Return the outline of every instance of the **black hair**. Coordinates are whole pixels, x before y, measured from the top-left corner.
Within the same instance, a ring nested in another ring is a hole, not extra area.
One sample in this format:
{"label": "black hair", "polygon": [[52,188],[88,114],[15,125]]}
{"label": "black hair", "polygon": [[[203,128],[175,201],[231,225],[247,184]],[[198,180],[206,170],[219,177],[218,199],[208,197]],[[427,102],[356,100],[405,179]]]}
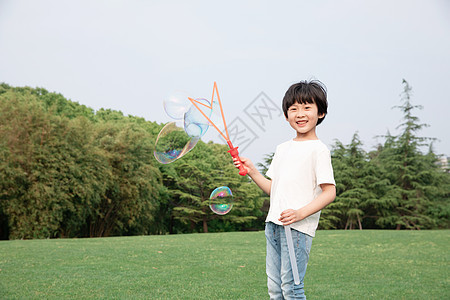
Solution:
{"label": "black hair", "polygon": [[323,114],[323,117],[318,119],[317,125],[319,125],[324,119],[327,113],[328,104],[327,99],[327,93],[325,85],[321,82],[317,80],[313,80],[311,81],[301,81],[298,83],[291,85],[287,91],[283,99],[282,106],[283,111],[286,118],[288,117],[288,110],[292,105],[296,103],[303,104],[316,104],[318,108],[318,113],[319,115]]}

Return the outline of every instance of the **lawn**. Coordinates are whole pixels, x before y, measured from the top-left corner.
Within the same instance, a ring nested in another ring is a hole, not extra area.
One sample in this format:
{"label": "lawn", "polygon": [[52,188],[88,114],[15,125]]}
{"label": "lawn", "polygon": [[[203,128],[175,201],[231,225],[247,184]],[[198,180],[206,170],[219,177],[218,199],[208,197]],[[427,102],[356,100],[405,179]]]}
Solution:
{"label": "lawn", "polygon": [[[124,237],[85,239],[23,240],[0,241],[0,299],[233,299],[267,299],[265,268],[265,240],[263,232],[235,232],[227,233]],[[318,231],[313,243],[305,284],[308,299],[450,299],[450,230],[442,231]]]}

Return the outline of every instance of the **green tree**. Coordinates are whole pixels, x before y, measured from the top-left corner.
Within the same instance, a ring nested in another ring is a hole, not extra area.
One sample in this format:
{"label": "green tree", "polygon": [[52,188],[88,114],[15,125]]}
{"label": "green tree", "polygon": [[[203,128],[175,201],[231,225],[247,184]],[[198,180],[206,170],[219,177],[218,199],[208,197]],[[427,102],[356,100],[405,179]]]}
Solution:
{"label": "green tree", "polygon": [[[8,230],[11,238],[43,238],[64,236],[77,233],[82,223],[76,219],[76,215],[83,215],[86,202],[91,202],[95,198],[102,186],[100,178],[104,166],[100,160],[83,151],[88,148],[89,143],[84,134],[90,130],[87,123],[80,120],[74,120],[72,124],[67,118],[54,115],[46,111],[41,101],[34,94],[9,90],[0,94],[0,104],[2,112],[0,116],[0,135],[2,139],[2,154],[5,158],[0,167],[0,173],[3,178],[1,185],[1,203],[3,214],[8,215]],[[96,161],[100,164],[89,164]]]}
{"label": "green tree", "polygon": [[332,223],[334,228],[352,229],[356,228],[363,229],[363,220],[368,201],[375,198],[373,190],[374,183],[378,180],[374,171],[370,166],[370,162],[367,154],[362,148],[362,142],[356,132],[349,145],[344,145],[337,140],[333,147],[332,154],[333,165],[337,192],[336,200],[323,210],[323,220]]}
{"label": "green tree", "polygon": [[101,236],[135,234],[148,234],[153,220],[153,214],[158,204],[157,201],[162,183],[161,175],[153,160],[153,139],[146,131],[135,124],[127,122],[110,122],[99,123],[96,127],[97,131],[95,137],[97,144],[109,166],[110,176],[104,178],[106,189],[97,206],[94,206],[94,213],[89,216],[89,236]]}
{"label": "green tree", "polygon": [[436,226],[436,222],[428,213],[434,204],[434,198],[438,195],[444,196],[449,193],[444,191],[438,185],[438,178],[443,177],[432,155],[424,155],[419,148],[427,145],[427,141],[432,139],[418,136],[417,132],[427,125],[419,123],[419,118],[413,115],[413,111],[423,107],[411,103],[411,88],[407,81],[403,80],[404,89],[401,95],[402,105],[394,107],[400,109],[403,114],[403,121],[399,126],[401,133],[397,136],[387,135],[385,143],[374,156],[374,160],[382,170],[383,175],[389,180],[389,185],[385,185],[384,195],[372,201],[372,205],[377,209],[380,216],[376,222],[381,228],[412,229],[432,228]]}
{"label": "green tree", "polygon": [[438,163],[440,156],[436,155],[432,150],[432,146],[431,144],[429,150],[425,157],[426,165],[431,166],[426,170],[422,170],[420,175],[423,180],[425,187],[424,192],[430,200],[431,204],[428,208],[426,214],[431,217],[434,223],[433,227],[446,229],[450,228],[450,173],[445,167]]}
{"label": "green tree", "polygon": [[159,127],[156,123],[146,122],[142,118],[124,117],[120,112],[102,111],[95,120],[91,110],[65,99],[59,94],[49,93],[42,89],[20,88],[12,88],[5,84],[0,84],[0,217],[0,238],[38,238],[84,236],[105,236],[113,234],[142,234],[157,231],[153,212],[158,209],[158,198],[165,193],[161,175],[153,158],[154,142],[154,132]]}
{"label": "green tree", "polygon": [[265,174],[266,174],[269,169],[270,166],[273,159],[275,153],[273,152],[266,155],[265,156],[262,163],[257,163],[257,168],[258,166],[260,173],[267,177]]}
{"label": "green tree", "polygon": [[[257,165],[259,169],[260,172],[267,178],[269,178],[264,174],[266,174],[272,162],[275,153],[273,152],[272,152],[264,156],[263,161],[262,163],[258,163]],[[263,199],[263,205],[261,209],[262,213],[260,217],[260,222],[264,223],[270,208],[270,195],[265,194],[264,192],[260,191],[262,199]]]}
{"label": "green tree", "polygon": [[[192,151],[173,164],[175,172],[171,177],[174,181],[170,187],[171,198],[174,203],[172,212],[175,219],[189,226],[189,231],[195,231],[198,224],[201,224],[201,231],[206,232],[210,231],[209,223],[214,223],[213,231],[222,230],[235,230],[239,228],[239,224],[243,225],[256,219],[259,214],[262,203],[258,189],[255,185],[239,175],[233,165],[226,146],[212,143],[205,144],[200,140]],[[219,186],[227,186],[233,191],[233,210],[225,216],[219,216],[212,213],[209,207],[209,198],[212,191]]]}
{"label": "green tree", "polygon": [[53,115],[62,116],[71,119],[79,117],[84,117],[92,121],[95,117],[95,113],[93,109],[72,101],[68,100],[62,95],[58,93],[50,92],[43,88],[19,87],[12,87],[5,83],[0,83],[0,94],[8,91],[13,93],[17,95],[31,96],[39,102],[41,107],[46,111]]}

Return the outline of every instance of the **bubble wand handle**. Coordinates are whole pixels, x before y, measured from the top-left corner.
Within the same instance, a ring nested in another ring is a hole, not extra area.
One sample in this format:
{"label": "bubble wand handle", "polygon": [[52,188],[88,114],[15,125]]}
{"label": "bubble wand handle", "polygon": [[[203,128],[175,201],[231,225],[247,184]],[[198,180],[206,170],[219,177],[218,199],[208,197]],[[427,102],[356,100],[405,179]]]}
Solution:
{"label": "bubble wand handle", "polygon": [[239,147],[233,147],[233,146],[230,140],[228,140],[227,143],[230,148],[231,149],[227,151],[233,158],[237,159],[238,163],[240,164],[239,169],[239,175],[244,176],[247,174],[247,169],[243,166],[241,161],[239,157],[238,148]]}
{"label": "bubble wand handle", "polygon": [[289,255],[291,264],[294,281],[296,285],[300,284],[299,274],[298,273],[297,262],[295,256],[294,246],[292,236],[291,229],[290,225],[286,225],[285,227],[284,225],[285,232],[288,248]]}

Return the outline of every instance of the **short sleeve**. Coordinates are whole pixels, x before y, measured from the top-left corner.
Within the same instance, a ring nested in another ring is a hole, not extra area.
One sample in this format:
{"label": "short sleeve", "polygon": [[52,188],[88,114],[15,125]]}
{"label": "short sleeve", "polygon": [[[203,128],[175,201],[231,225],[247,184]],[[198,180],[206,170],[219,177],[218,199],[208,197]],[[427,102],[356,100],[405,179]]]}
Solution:
{"label": "short sleeve", "polygon": [[327,148],[326,150],[320,151],[317,156],[316,163],[316,181],[317,185],[324,184],[331,184],[335,185],[335,183],[332,165],[331,160],[331,156],[330,152]]}
{"label": "short sleeve", "polygon": [[268,170],[265,175],[270,178],[273,179],[275,167],[276,166],[278,147],[277,148],[274,155],[272,159],[272,161],[268,169]]}

